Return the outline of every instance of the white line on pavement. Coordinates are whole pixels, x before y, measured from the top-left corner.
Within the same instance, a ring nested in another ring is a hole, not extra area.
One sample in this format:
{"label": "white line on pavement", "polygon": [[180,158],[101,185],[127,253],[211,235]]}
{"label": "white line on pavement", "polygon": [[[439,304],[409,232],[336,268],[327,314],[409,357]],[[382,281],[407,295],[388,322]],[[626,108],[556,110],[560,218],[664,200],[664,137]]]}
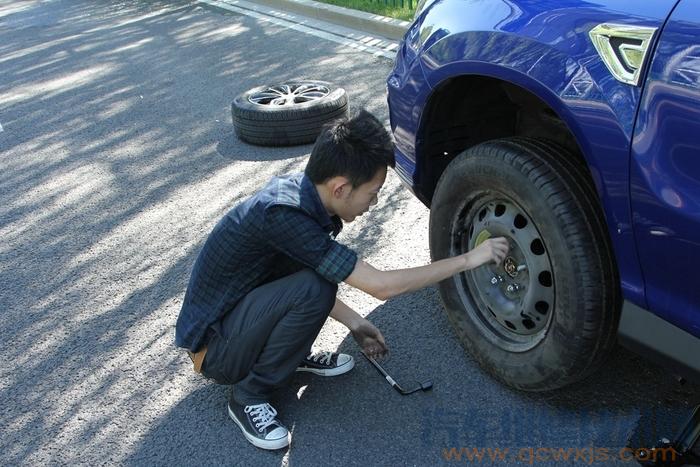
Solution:
{"label": "white line on pavement", "polygon": [[344,45],[351,48],[377,56],[385,57],[393,60],[395,58],[397,45],[396,43],[390,43],[386,48],[381,48],[366,44],[359,41],[340,36],[301,24],[278,18],[244,8],[238,7],[231,4],[216,0],[200,0],[200,2],[252,17],[260,20],[291,29]]}

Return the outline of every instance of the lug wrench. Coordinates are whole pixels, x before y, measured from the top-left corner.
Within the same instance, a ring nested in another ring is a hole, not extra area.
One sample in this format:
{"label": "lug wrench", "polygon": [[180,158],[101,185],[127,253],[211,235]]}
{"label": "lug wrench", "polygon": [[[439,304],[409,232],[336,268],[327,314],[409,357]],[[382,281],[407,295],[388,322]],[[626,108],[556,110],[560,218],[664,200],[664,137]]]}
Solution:
{"label": "lug wrench", "polygon": [[394,389],[395,389],[402,395],[406,395],[411,394],[415,392],[421,391],[427,391],[432,389],[433,384],[431,380],[427,380],[423,382],[419,383],[419,386],[411,390],[406,390],[401,387],[383,368],[375,359],[369,356],[363,352],[361,352]]}

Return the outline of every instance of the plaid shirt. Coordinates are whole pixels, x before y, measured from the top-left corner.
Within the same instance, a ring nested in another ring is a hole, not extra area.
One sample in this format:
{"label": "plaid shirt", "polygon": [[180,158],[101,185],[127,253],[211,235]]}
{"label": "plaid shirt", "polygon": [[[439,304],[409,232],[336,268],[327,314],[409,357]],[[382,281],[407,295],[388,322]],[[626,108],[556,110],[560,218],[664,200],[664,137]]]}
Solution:
{"label": "plaid shirt", "polygon": [[342,228],[342,221],[336,216],[330,217],[323,205],[314,184],[301,173],[290,176],[273,178],[266,187],[244,202],[230,210],[216,225],[206,241],[195,263],[176,325],[176,345],[197,352],[208,340],[211,326],[236,305],[245,295],[258,286],[307,267],[312,269],[330,282],[339,283],[348,277],[355,267],[357,256],[355,252],[333,240]]}

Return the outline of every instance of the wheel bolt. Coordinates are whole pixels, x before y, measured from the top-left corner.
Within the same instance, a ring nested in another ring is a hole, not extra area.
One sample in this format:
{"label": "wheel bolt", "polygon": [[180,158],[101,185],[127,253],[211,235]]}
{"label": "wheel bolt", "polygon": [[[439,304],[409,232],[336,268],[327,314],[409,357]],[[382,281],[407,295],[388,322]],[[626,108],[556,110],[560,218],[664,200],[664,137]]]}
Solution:
{"label": "wheel bolt", "polygon": [[506,288],[506,292],[510,294],[514,294],[524,289],[525,287],[518,284],[516,284],[510,283],[512,284],[508,284]]}

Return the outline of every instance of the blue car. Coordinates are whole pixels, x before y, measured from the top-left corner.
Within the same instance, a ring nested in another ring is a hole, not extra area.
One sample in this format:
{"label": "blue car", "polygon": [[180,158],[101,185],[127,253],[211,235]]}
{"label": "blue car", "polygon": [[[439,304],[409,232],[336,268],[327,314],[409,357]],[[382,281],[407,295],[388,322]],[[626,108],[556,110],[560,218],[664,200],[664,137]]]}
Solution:
{"label": "blue car", "polygon": [[430,208],[430,248],[433,261],[465,252],[490,237],[506,236],[512,249],[502,265],[471,270],[440,283],[440,293],[450,321],[464,346],[487,371],[506,384],[522,390],[539,391],[563,387],[589,375],[604,362],[618,341],[658,362],[676,374],[693,380],[700,377],[700,2],[692,0],[623,1],[619,0],[423,0],[400,46],[388,83],[390,118],[396,146],[397,173],[417,197]]}

